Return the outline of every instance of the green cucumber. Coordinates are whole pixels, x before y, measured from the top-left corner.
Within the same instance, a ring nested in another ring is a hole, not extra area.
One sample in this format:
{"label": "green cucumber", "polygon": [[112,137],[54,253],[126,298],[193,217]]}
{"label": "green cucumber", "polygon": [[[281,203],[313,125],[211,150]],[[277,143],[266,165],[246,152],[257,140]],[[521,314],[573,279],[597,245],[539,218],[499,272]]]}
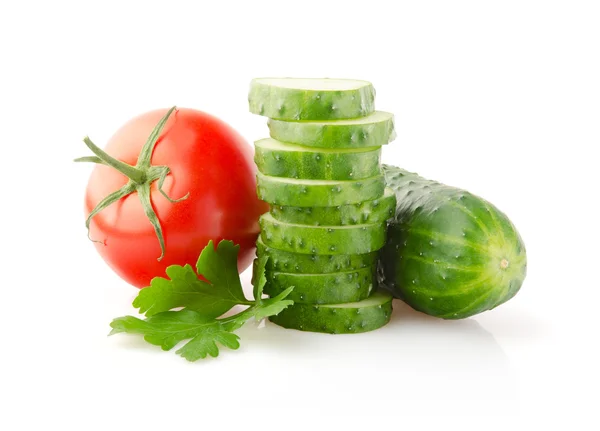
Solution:
{"label": "green cucumber", "polygon": [[285,223],[274,219],[270,212],[261,216],[259,221],[261,229],[261,238],[266,245],[281,250],[304,254],[320,254],[324,255],[349,254],[359,254],[368,253],[378,250],[385,244],[386,228],[385,223],[344,226],[311,226]]}
{"label": "green cucumber", "polygon": [[319,180],[305,180],[268,176],[257,172],[257,191],[260,199],[274,205],[280,205],[306,207],[319,207],[334,206],[358,203],[363,201],[377,199],[384,195],[385,183],[383,175],[379,175],[359,180],[347,181]]}
{"label": "green cucumber", "polygon": [[380,147],[344,150],[318,149],[283,143],[274,139],[266,138],[255,142],[255,155],[254,159],[259,171],[266,175],[282,177],[305,179],[336,180],[356,180],[381,175],[380,164],[380,157],[381,151]]}
{"label": "green cucumber", "polygon": [[367,268],[345,272],[341,272],[325,274],[301,274],[274,272],[269,271],[267,275],[267,282],[264,288],[264,292],[272,297],[277,295],[289,287],[294,285],[294,289],[288,298],[299,304],[335,304],[360,301],[367,298],[376,284],[376,265]]}
{"label": "green cucumber", "polygon": [[315,147],[336,149],[341,148],[361,148],[385,145],[393,141],[396,137],[393,114],[381,111],[376,111],[368,116],[352,120],[330,121],[282,121],[271,119],[268,122],[271,137],[284,142],[294,143],[300,145]]}
{"label": "green cucumber", "polygon": [[348,225],[378,223],[386,221],[395,215],[396,197],[392,189],[386,188],[384,194],[381,198],[350,205],[344,205],[332,207],[301,207],[272,205],[270,211],[274,218],[280,221],[290,223],[312,225],[316,226],[323,225]]}
{"label": "green cucumber", "polygon": [[276,249],[265,245],[260,236],[256,243],[258,257],[269,256],[269,268],[273,271],[291,273],[318,273],[322,274],[355,270],[369,267],[377,263],[378,252],[373,252],[362,254],[321,255],[317,254],[300,254]]}
{"label": "green cucumber", "polygon": [[331,120],[355,118],[366,116],[374,111],[375,91],[371,83],[366,81],[342,79],[313,79],[291,78],[258,78],[251,81],[248,99],[251,113],[282,120]]}
{"label": "green cucumber", "polygon": [[383,165],[388,187],[395,191],[397,199],[396,217],[390,223],[387,243],[380,256],[379,278],[381,283],[413,308],[431,315],[447,319],[458,319],[468,317],[496,307],[513,297],[519,290],[525,278],[527,263],[525,246],[518,232],[507,216],[490,203],[466,191],[428,180],[399,168]]}
{"label": "green cucumber", "polygon": [[281,312],[277,315],[269,317],[270,321],[285,328],[307,331],[337,334],[348,333],[357,333],[370,331],[380,328],[390,321],[392,309],[392,297],[388,292],[377,291],[368,298],[359,302],[325,305],[294,304]]}

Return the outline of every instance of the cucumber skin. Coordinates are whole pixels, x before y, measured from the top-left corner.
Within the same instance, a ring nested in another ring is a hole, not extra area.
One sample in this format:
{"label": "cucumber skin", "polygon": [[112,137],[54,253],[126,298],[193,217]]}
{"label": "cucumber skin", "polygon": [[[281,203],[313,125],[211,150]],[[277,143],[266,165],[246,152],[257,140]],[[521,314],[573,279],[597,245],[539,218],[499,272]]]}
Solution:
{"label": "cucumber skin", "polygon": [[377,199],[384,195],[385,181],[383,175],[354,181],[340,181],[336,184],[330,185],[317,184],[309,185],[277,181],[273,181],[271,177],[258,173],[257,178],[257,191],[259,198],[270,204],[275,205],[306,207],[322,207],[335,206],[359,203],[363,201]]}
{"label": "cucumber skin", "polygon": [[270,270],[280,272],[314,274],[318,273],[323,274],[356,270],[369,267],[377,263],[378,253],[374,252],[364,254],[346,255],[347,254],[332,255],[302,254],[279,250],[266,246],[259,236],[256,244],[258,257],[267,256],[269,257],[268,265]]}
{"label": "cucumber skin", "polygon": [[376,265],[367,268],[341,273],[319,274],[312,274],[308,275],[302,274],[271,272],[267,273],[267,282],[264,288],[264,293],[274,297],[289,287],[294,285],[294,289],[288,298],[299,304],[336,304],[360,301],[367,298],[376,284]]}
{"label": "cucumber skin", "polygon": [[275,119],[284,120],[331,120],[350,119],[367,116],[374,111],[375,91],[371,84],[354,90],[337,91],[292,89],[270,86],[252,79],[248,97],[250,112]]}
{"label": "cucumber skin", "polygon": [[381,174],[380,163],[381,148],[374,148],[369,151],[348,153],[338,152],[316,152],[280,151],[256,146],[254,160],[260,172],[270,176],[304,179],[327,180],[357,180],[376,176]]}
{"label": "cucumber skin", "polygon": [[[378,277],[380,283],[413,308],[430,315],[447,319],[461,319],[492,309],[512,298],[519,290],[526,275],[527,262],[525,246],[518,232],[507,216],[487,201],[463,190],[425,179],[402,169],[383,165],[388,187],[396,191],[397,205],[395,218],[389,223],[387,245],[381,250]],[[508,268],[502,268],[504,258],[508,264]]]}
{"label": "cucumber skin", "polygon": [[333,334],[344,334],[368,332],[380,328],[390,321],[392,310],[392,296],[390,295],[388,300],[384,304],[360,308],[341,308],[325,307],[317,305],[297,304],[288,307],[277,315],[269,317],[270,321],[285,328],[313,332],[317,332]]}
{"label": "cucumber skin", "polygon": [[388,120],[369,124],[344,125],[335,123],[323,124],[308,122],[284,121],[269,119],[268,124],[271,137],[280,141],[318,148],[360,148],[380,146],[388,144],[396,138],[395,125],[393,117]]}
{"label": "cucumber skin", "polygon": [[323,225],[339,226],[348,225],[377,223],[384,222],[395,215],[396,198],[394,194],[381,197],[381,198],[350,205],[343,205],[331,207],[303,207],[272,205],[270,211],[275,219],[288,223],[303,224],[316,226]]}
{"label": "cucumber skin", "polygon": [[277,249],[296,253],[313,255],[362,254],[376,251],[384,246],[386,239],[386,227],[385,223],[358,226],[350,228],[322,227],[299,225],[293,225],[280,222],[274,219],[267,212],[268,218],[264,213],[259,220],[261,231],[261,239],[266,245]]}

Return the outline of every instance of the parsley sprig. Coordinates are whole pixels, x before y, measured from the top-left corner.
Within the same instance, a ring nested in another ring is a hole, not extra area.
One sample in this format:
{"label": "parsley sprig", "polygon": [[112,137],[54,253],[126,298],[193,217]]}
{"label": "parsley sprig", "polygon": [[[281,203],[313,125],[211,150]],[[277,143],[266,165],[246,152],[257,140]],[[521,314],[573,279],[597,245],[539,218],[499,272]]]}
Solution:
{"label": "parsley sprig", "polygon": [[[140,291],[133,304],[146,319],[129,316],[116,318],[111,323],[112,330],[109,335],[120,333],[141,334],[148,343],[159,346],[164,350],[170,350],[183,341],[190,340],[175,352],[191,362],[209,356],[216,357],[219,353],[218,344],[234,350],[240,347],[238,335],[232,333],[252,318],[259,320],[277,314],[294,302],[286,298],[294,287],[290,287],[273,298],[262,298],[264,286],[266,282],[265,272],[266,260],[259,260],[255,277],[253,301],[247,299],[244,294],[237,269],[237,257],[240,247],[224,239],[215,248],[211,240],[202,252],[196,264],[197,275],[190,265],[181,266],[175,265],[168,267],[166,271],[168,278],[157,277],[152,280],[150,286]],[[238,304],[249,307],[233,316],[218,318]],[[182,306],[182,310],[170,311]],[[206,281],[199,278],[197,274],[201,275]]]}

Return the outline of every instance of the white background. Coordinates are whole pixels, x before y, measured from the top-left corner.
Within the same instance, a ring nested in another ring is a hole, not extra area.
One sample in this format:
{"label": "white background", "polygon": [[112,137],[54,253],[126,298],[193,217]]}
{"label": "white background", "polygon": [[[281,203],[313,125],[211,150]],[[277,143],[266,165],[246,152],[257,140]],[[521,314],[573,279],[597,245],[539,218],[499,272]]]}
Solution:
{"label": "white background", "polygon": [[[597,1],[310,1],[164,2],[16,1],[0,3],[0,106],[2,182],[0,251],[2,258],[0,428],[4,430],[39,429],[234,429],[326,429],[469,429],[476,424],[486,428],[537,429],[550,423],[578,430],[598,429],[598,342],[599,260],[597,148],[600,144],[600,17]],[[442,321],[419,314],[397,302],[392,323],[377,332],[350,336],[330,336],[248,325],[239,331],[243,346],[237,351],[223,351],[219,358],[192,364],[130,336],[106,337],[112,317],[135,313],[129,304],[137,291],[111,273],[86,238],[82,200],[90,168],[70,161],[87,153],[81,140],[87,133],[100,145],[124,122],[143,111],[175,104],[205,110],[230,123],[250,141],[267,136],[266,121],[247,112],[246,94],[250,79],[259,76],[338,77],[370,79],[377,89],[377,108],[396,113],[398,139],[383,152],[385,161],[486,197],[511,217],[527,244],[529,271],[521,292],[503,307],[463,321]]]}

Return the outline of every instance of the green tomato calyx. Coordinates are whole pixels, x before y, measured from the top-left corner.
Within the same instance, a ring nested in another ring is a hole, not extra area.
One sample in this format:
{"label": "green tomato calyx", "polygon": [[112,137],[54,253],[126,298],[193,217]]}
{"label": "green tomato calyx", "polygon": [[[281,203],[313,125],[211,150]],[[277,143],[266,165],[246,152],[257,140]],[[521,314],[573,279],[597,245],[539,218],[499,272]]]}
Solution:
{"label": "green tomato calyx", "polygon": [[124,174],[129,180],[123,187],[102,199],[90,213],[86,220],[86,228],[88,232],[88,238],[94,242],[105,243],[91,238],[89,232],[89,228],[92,218],[105,208],[125,197],[137,191],[143,208],[146,215],[153,227],[161,248],[161,254],[158,258],[159,262],[165,255],[165,243],[160,222],[152,205],[150,187],[153,182],[158,180],[158,190],[169,202],[175,203],[189,198],[189,193],[178,199],[171,199],[163,189],[164,180],[170,172],[169,166],[151,166],[151,158],[155,146],[167,121],[176,108],[174,105],[161,119],[156,125],[142,148],[135,166],[130,165],[114,158],[97,146],[87,137],[82,140],[95,155],[75,159],[74,162],[88,162],[107,165]]}

